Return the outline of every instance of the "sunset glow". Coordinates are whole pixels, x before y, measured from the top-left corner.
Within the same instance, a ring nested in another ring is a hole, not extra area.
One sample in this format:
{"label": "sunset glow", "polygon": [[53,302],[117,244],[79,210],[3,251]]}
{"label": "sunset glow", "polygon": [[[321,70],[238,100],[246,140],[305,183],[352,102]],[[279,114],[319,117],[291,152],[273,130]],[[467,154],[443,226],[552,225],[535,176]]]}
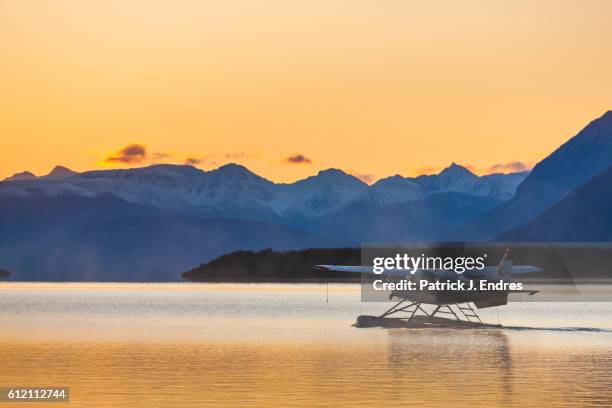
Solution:
{"label": "sunset glow", "polygon": [[[336,1],[123,1],[86,2],[59,0],[43,6],[37,1],[2,1],[0,5],[0,45],[3,55],[1,64],[0,179],[25,169],[41,176],[58,163],[78,171],[100,168],[141,166],[153,163],[188,163],[207,170],[234,161],[273,181],[293,181],[329,167],[339,168],[370,181],[398,173],[406,176],[438,171],[454,161],[481,174],[494,171],[511,171],[533,165],[610,107],[612,60],[612,3],[604,1],[569,2],[543,1]],[[131,144],[145,147],[126,160],[121,153]]]}

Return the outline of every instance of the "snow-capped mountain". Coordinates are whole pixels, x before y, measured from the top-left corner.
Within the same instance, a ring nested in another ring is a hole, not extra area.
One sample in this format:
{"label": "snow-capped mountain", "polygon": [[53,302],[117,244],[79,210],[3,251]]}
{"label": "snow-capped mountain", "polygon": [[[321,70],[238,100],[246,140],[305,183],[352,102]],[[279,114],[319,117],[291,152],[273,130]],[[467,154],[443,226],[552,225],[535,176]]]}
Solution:
{"label": "snow-capped mountain", "polygon": [[60,165],[56,165],[48,175],[44,176],[45,178],[56,179],[61,179],[70,177],[79,174],[79,173]]}
{"label": "snow-capped mountain", "polygon": [[392,203],[398,203],[421,199],[422,198],[427,195],[426,189],[422,186],[413,178],[406,178],[399,175],[393,176],[379,180],[370,187],[370,196],[372,201],[383,204]]}
{"label": "snow-capped mountain", "polygon": [[35,179],[36,177],[34,174],[28,171],[22,171],[24,172],[19,172],[12,175],[4,179],[3,181],[7,181],[26,180]]}
{"label": "snow-capped mountain", "polygon": [[478,177],[465,168],[454,163],[437,175],[420,176],[415,178],[392,177],[381,180],[370,187],[360,180],[337,169],[321,170],[317,175],[289,184],[276,184],[253,173],[243,166],[235,164],[228,164],[211,171],[203,171],[189,165],[155,165],[143,168],[89,171],[80,174],[60,166],[56,167],[47,177],[16,179],[0,183],[0,197],[43,197],[76,196],[93,198],[110,195],[130,203],[153,206],[164,213],[175,214],[238,216],[242,218],[267,219],[283,218],[298,219],[318,217],[338,211],[353,202],[368,201],[379,203],[401,203],[422,199],[433,193],[456,192],[480,196],[498,195],[502,198],[508,198],[526,174],[519,173],[506,175],[501,174]]}
{"label": "snow-capped mountain", "polygon": [[309,177],[291,184],[282,184],[277,186],[276,194],[271,204],[275,211],[280,215],[286,217],[314,217],[339,210],[350,203],[364,198],[368,188],[366,184],[357,178],[337,169],[329,169],[320,172],[315,176]]}
{"label": "snow-capped mountain", "polygon": [[[61,179],[73,176],[79,174],[76,172],[71,170],[66,167],[58,165],[52,169],[50,173],[45,176],[41,176],[40,178],[51,179]],[[27,171],[16,173],[12,176],[6,178],[2,181],[28,180],[32,180],[37,178],[37,176],[31,172]]]}
{"label": "snow-capped mountain", "polygon": [[464,167],[453,163],[436,175],[424,175],[413,178],[405,178],[398,175],[380,180],[371,186],[371,196],[374,201],[380,203],[401,203],[409,201],[423,199],[431,194],[453,192],[479,196],[492,196],[504,201],[512,197],[516,188],[528,174],[528,172],[505,174],[498,173],[484,176],[477,176]]}
{"label": "snow-capped mountain", "polygon": [[444,169],[438,175],[426,175],[417,177],[417,182],[424,187],[428,193],[441,192],[459,192],[470,193],[476,195],[488,195],[490,189],[487,183],[471,172],[466,168],[453,162],[450,166]]}

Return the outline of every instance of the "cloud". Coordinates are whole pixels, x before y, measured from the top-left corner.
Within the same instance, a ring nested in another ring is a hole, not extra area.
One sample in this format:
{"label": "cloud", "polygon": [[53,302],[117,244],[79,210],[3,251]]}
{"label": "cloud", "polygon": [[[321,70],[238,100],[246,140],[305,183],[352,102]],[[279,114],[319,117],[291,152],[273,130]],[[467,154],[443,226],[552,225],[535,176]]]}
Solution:
{"label": "cloud", "polygon": [[105,162],[110,163],[126,163],[124,164],[140,163],[147,158],[146,146],[136,143],[128,145],[116,152],[112,154],[105,159]]}
{"label": "cloud", "polygon": [[191,154],[187,155],[183,162],[184,164],[196,166],[197,165],[210,165],[215,166],[228,161],[234,161],[237,159],[243,158],[248,155],[244,152],[230,152],[228,153],[212,153],[204,155]]}
{"label": "cloud", "polygon": [[202,159],[191,157],[187,157],[184,162],[185,164],[194,166],[200,164],[202,160]]}
{"label": "cloud", "polygon": [[110,164],[115,164],[119,163],[126,164],[138,164],[181,163],[194,166],[201,165],[217,165],[231,159],[236,159],[247,156],[244,152],[215,153],[204,155],[194,152],[169,152],[151,151],[145,145],[138,143],[132,143],[109,155],[103,160],[103,163]]}
{"label": "cloud", "polygon": [[234,159],[244,157],[246,154],[243,152],[240,152],[236,153],[226,153],[225,156],[226,159]]}
{"label": "cloud", "polygon": [[488,172],[494,173],[495,172],[519,172],[529,170],[533,167],[531,166],[533,165],[519,161],[514,161],[510,162],[504,163],[499,163],[495,164],[488,168]]}
{"label": "cloud", "polygon": [[469,164],[465,164],[467,165],[461,165],[464,167],[469,170],[469,171],[473,173],[477,173],[478,172],[478,168],[476,166]]}
{"label": "cloud", "polygon": [[422,175],[436,174],[439,172],[439,168],[428,166],[424,166],[418,168],[414,170],[414,174],[417,176]]}
{"label": "cloud", "polygon": [[172,156],[171,154],[167,153],[160,152],[156,152],[152,154],[152,158],[154,161],[158,161],[166,159]]}
{"label": "cloud", "polygon": [[309,164],[313,162],[308,158],[301,154],[297,154],[286,158],[286,162],[293,164]]}

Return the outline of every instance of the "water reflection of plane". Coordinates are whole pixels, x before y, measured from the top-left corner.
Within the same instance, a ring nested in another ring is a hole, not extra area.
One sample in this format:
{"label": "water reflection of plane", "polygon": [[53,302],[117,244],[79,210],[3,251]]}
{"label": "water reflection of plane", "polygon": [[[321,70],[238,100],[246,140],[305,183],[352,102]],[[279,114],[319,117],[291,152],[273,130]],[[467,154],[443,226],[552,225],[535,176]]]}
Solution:
{"label": "water reflection of plane", "polygon": [[404,394],[417,377],[426,380],[417,383],[411,396],[422,394],[424,403],[415,405],[440,406],[470,406],[479,402],[485,406],[501,405],[511,407],[514,397],[512,383],[513,372],[510,342],[503,330],[496,329],[486,330],[469,330],[453,331],[451,336],[446,330],[418,330],[388,329],[389,343],[387,347],[387,364],[392,373],[394,383],[399,384]]}
{"label": "water reflection of plane", "polygon": [[[505,253],[499,265],[467,270],[462,275],[446,269],[388,269],[379,274],[374,273],[372,267],[360,266],[316,265],[314,269],[375,275],[387,283],[397,283],[401,280],[414,282],[417,289],[391,291],[388,299],[396,298],[401,300],[379,316],[359,316],[356,326],[388,326],[439,327],[484,325],[471,303],[478,309],[506,305],[509,293],[526,293],[533,296],[537,291],[508,289],[506,284],[511,283],[513,275],[537,272],[542,269],[534,266],[513,266],[510,249],[506,249]],[[435,283],[460,283],[464,289],[456,290],[420,288],[420,281]],[[483,290],[481,284],[500,283],[507,289],[497,290]],[[409,314],[404,317],[390,319],[388,316],[399,313]],[[425,310],[423,304],[436,306],[432,311]],[[438,314],[445,314],[451,318],[441,318]]]}

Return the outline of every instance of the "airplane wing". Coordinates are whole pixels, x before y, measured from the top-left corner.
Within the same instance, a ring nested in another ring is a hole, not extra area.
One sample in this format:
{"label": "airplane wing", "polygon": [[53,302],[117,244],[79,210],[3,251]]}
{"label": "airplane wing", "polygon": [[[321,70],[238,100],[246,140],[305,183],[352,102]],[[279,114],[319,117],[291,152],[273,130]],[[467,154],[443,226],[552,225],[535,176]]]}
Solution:
{"label": "airplane wing", "polygon": [[541,271],[541,268],[533,266],[512,266],[512,274],[521,274],[539,272]]}
{"label": "airplane wing", "polygon": [[[374,274],[372,266],[353,266],[331,265],[316,265],[313,269],[323,270],[365,274],[406,277],[409,275],[418,277],[421,276],[430,278],[437,277],[446,279],[461,276],[471,279],[482,278],[490,278],[493,274],[497,274],[498,266],[489,266],[479,270],[477,269],[466,270],[463,274],[458,274],[451,270],[429,269],[419,269],[413,272],[411,269],[389,269],[380,274]],[[542,269],[534,266],[512,266],[512,274],[521,274],[538,272]]]}
{"label": "airplane wing", "polygon": [[373,272],[373,268],[370,266],[352,266],[330,265],[316,265],[313,269],[364,274],[369,274],[381,276],[395,276],[405,278],[409,276],[413,278],[442,279],[452,279],[462,276],[451,270],[435,269],[418,269],[414,271],[411,269],[386,269],[381,273],[377,274]]}
{"label": "airplane wing", "polygon": [[[498,266],[488,266],[481,269],[475,269],[467,270],[462,274],[466,277],[471,279],[480,278],[486,278],[491,276],[497,274]],[[540,272],[541,268],[533,266],[512,266],[512,275],[519,274],[524,274],[529,273]]]}
{"label": "airplane wing", "polygon": [[392,276],[396,276],[405,277],[410,274],[411,270],[409,269],[392,269],[386,270],[380,274],[374,274],[372,266],[352,266],[330,265],[317,265],[313,268],[319,270],[337,271],[342,272],[357,273],[362,274],[362,273],[375,275]]}

